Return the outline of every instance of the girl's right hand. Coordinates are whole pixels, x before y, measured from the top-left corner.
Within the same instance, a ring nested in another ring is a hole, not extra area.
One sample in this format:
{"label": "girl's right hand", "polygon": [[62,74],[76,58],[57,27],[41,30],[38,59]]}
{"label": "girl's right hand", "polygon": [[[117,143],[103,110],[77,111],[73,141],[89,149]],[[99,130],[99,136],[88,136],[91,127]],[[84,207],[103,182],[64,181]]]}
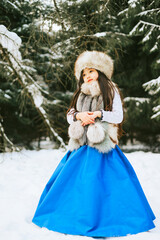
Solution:
{"label": "girl's right hand", "polygon": [[79,112],[78,114],[77,112],[76,118],[77,120],[81,120],[82,121],[81,125],[84,126],[90,124],[95,123],[94,117],[91,115],[94,113],[88,112]]}

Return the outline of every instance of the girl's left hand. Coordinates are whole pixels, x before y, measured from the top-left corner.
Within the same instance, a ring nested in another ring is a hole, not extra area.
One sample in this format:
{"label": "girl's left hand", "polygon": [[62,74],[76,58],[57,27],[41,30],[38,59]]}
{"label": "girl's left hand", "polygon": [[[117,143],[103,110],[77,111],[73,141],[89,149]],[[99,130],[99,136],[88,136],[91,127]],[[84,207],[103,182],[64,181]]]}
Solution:
{"label": "girl's left hand", "polygon": [[[97,117],[101,117],[101,111],[96,111],[94,112],[88,112],[89,115],[93,115],[92,116],[95,120]],[[88,123],[86,123],[82,122],[82,126],[88,125]]]}
{"label": "girl's left hand", "polygon": [[101,111],[96,111],[92,112],[89,112],[93,114],[91,115],[95,118],[94,119],[98,117],[100,118],[101,116]]}

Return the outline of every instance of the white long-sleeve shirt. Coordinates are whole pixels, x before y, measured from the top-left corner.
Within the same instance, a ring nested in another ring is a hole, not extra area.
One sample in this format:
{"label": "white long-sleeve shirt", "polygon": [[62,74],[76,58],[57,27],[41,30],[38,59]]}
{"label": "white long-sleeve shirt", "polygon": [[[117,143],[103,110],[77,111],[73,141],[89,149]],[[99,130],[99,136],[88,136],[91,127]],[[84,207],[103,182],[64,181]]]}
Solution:
{"label": "white long-sleeve shirt", "polygon": [[[103,117],[101,121],[105,121],[109,123],[113,123],[117,124],[122,122],[123,118],[123,111],[121,99],[119,94],[116,90],[115,93],[113,100],[112,111],[108,111],[102,110],[103,112]],[[72,108],[70,110],[67,115],[67,120],[70,125],[73,121],[74,114],[69,114],[69,113],[74,112],[76,111],[74,110],[76,109]]]}

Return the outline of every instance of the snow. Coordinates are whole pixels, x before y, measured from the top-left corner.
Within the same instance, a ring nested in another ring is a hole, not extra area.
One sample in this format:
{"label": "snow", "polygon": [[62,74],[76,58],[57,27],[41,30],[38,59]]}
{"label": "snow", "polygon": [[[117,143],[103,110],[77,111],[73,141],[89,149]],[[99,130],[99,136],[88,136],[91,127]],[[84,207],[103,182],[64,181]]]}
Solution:
{"label": "snow", "polygon": [[[0,217],[1,234],[0,236],[1,240],[47,240],[88,240],[93,238],[82,236],[75,236],[54,232],[44,228],[40,228],[32,223],[31,221],[37,206],[42,191],[58,164],[66,152],[61,149],[57,150],[53,149],[42,149],[44,150],[36,151],[23,150],[20,152],[4,153],[0,153]],[[155,223],[156,227],[148,232],[141,233],[134,235],[129,235],[125,237],[118,237],[106,238],[104,239],[119,240],[160,240],[160,183],[160,154],[148,152],[138,151],[125,154],[128,159],[134,168],[144,191],[151,206],[156,216]]]}
{"label": "snow", "polygon": [[158,42],[156,42],[150,51],[151,52],[156,51],[154,50],[158,50]]}
{"label": "snow", "polygon": [[156,113],[153,115],[152,115],[151,119],[156,118],[159,116],[160,116],[160,105],[153,107],[153,111]]}
{"label": "snow", "polygon": [[129,0],[128,3],[131,8],[135,8],[137,3],[139,2],[136,0]]}
{"label": "snow", "polygon": [[34,103],[37,108],[41,108],[40,107],[44,101],[43,97],[41,93],[34,84],[30,84],[32,85],[27,86],[28,92],[30,92],[34,100]]}
{"label": "snow", "polygon": [[51,102],[56,105],[62,102],[60,101],[62,100],[56,99]]}
{"label": "snow", "polygon": [[37,73],[37,70],[35,68],[28,66],[22,66],[23,70],[26,71],[30,72],[31,73],[32,72]]}
{"label": "snow", "polygon": [[[31,98],[34,105],[43,119],[45,123],[54,136],[56,137],[61,144],[61,146],[65,146],[63,139],[58,135],[52,127],[50,121],[47,117],[46,111],[43,109],[42,104],[45,104],[47,100],[48,99],[44,98],[41,92],[48,94],[50,94],[48,92],[41,88],[41,87],[32,77],[26,70],[25,72],[22,70],[26,68],[22,64],[22,59],[21,54],[19,50],[21,43],[21,39],[16,33],[8,31],[4,25],[0,25],[0,43],[4,49],[7,48],[8,52],[6,53],[9,59],[9,63],[18,76],[20,82],[23,87],[24,88],[28,90],[29,96]],[[29,83],[32,82],[32,84]]]}
{"label": "snow", "polygon": [[129,35],[131,35],[135,33],[140,25],[142,24],[146,26],[150,26],[153,28],[150,30],[154,31],[152,30],[156,28],[157,31],[157,28],[160,29],[160,25],[158,25],[151,23],[140,20],[133,28],[129,33]]}
{"label": "snow", "polygon": [[136,15],[136,16],[140,16],[147,15],[154,12],[159,11],[160,11],[160,8],[155,8],[157,9],[153,9],[142,11],[141,13],[137,14]]}
{"label": "snow", "polygon": [[6,98],[11,99],[11,98],[8,94],[4,94],[5,99]]}
{"label": "snow", "polygon": [[128,8],[127,8],[123,10],[118,13],[117,16],[119,16],[125,13],[128,13]]}
{"label": "snow", "polygon": [[143,26],[139,29],[139,32],[143,32],[145,28],[145,25],[141,25]]}
{"label": "snow", "polygon": [[154,95],[158,93],[160,90],[160,75],[158,78],[154,79],[151,80],[147,82],[142,85],[145,89],[147,91],[148,90],[150,95]]}
{"label": "snow", "polygon": [[14,7],[15,9],[20,11],[20,9],[13,3],[8,0],[7,0],[7,4],[8,3]]}
{"label": "snow", "polygon": [[142,39],[142,42],[145,42],[151,38],[151,35],[154,29],[154,25],[153,27],[152,25],[149,31],[146,36]]}
{"label": "snow", "polygon": [[8,94],[4,93],[8,91],[4,91],[0,89],[0,95],[1,93],[3,97],[8,99],[12,99],[11,98]]}
{"label": "snow", "polygon": [[[47,6],[51,6],[54,7],[53,0],[42,0],[40,1],[44,4],[43,5],[47,7]],[[34,0],[31,1],[34,2]]]}
{"label": "snow", "polygon": [[136,101],[134,102],[136,102],[136,106],[139,106],[140,103],[144,103],[145,102],[149,103],[150,99],[149,98],[145,98],[133,97],[126,97],[125,99],[124,97],[124,102]]}
{"label": "snow", "polygon": [[[151,120],[152,119],[156,118],[160,116],[160,111],[155,114],[151,116]],[[153,108],[153,110],[154,110],[154,109]]]}
{"label": "snow", "polygon": [[16,33],[8,31],[6,27],[4,25],[0,25],[0,43],[2,46],[2,47],[7,49],[9,53],[10,52],[13,56],[13,57],[21,61],[21,55],[19,51],[19,48],[21,44],[21,39]]}
{"label": "snow", "polygon": [[[115,33],[108,31],[106,32],[101,32],[91,35],[83,35],[86,36],[93,37],[91,36],[100,37],[104,37],[104,36],[113,34],[121,36],[127,36],[127,34],[119,32],[113,32]],[[117,39],[118,39],[118,38],[117,37]]]}
{"label": "snow", "polygon": [[[13,144],[7,136],[4,131],[4,129],[2,125],[3,119],[1,116],[0,129],[1,134],[3,137],[5,142],[8,143],[10,144],[8,145],[10,145],[12,150],[15,151],[19,151],[19,148],[14,146]],[[4,148],[7,149],[7,147]],[[1,148],[1,144],[0,146]]]}
{"label": "snow", "polygon": [[149,98],[145,98],[133,97],[128,97],[124,98],[124,101],[127,102],[131,100],[137,101],[142,103],[146,101],[149,102]]}
{"label": "snow", "polygon": [[[160,91],[160,75],[158,78],[154,79],[151,80],[147,82],[142,85],[145,89],[146,92],[147,90],[150,95],[155,95],[159,93]],[[156,118],[160,116],[160,107],[159,105],[154,107],[153,108],[154,115],[151,116],[151,119]],[[156,104],[159,103],[159,97],[157,96]]]}
{"label": "snow", "polygon": [[102,33],[98,33],[94,34],[94,36],[99,37],[107,36],[105,35],[108,33],[104,32],[100,32]]}
{"label": "snow", "polygon": [[47,32],[50,36],[54,35],[54,32],[59,32],[57,31],[62,30],[62,27],[59,25],[55,23],[54,24],[52,20],[47,20],[39,19],[34,22],[35,24],[35,25],[39,26],[41,31]]}

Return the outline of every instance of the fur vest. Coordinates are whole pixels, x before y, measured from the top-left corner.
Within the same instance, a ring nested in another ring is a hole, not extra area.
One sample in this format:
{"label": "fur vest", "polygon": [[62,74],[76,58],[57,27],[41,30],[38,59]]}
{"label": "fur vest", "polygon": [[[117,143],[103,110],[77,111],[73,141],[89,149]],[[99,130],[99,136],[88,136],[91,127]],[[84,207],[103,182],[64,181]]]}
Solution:
{"label": "fur vest", "polygon": [[[90,124],[85,126],[82,126],[80,120],[75,121],[69,126],[68,133],[70,138],[69,141],[68,146],[70,151],[76,150],[77,149],[81,146],[86,144],[97,149],[99,152],[106,153],[108,152],[118,144],[117,124],[112,124],[107,122],[103,122],[97,118],[96,118],[94,124]],[[98,81],[94,81],[94,82],[90,84],[86,83],[83,83],[81,87],[81,92],[77,100],[77,104],[76,105],[77,111],[81,112],[88,111],[97,111],[104,108],[103,98],[99,87]]]}

